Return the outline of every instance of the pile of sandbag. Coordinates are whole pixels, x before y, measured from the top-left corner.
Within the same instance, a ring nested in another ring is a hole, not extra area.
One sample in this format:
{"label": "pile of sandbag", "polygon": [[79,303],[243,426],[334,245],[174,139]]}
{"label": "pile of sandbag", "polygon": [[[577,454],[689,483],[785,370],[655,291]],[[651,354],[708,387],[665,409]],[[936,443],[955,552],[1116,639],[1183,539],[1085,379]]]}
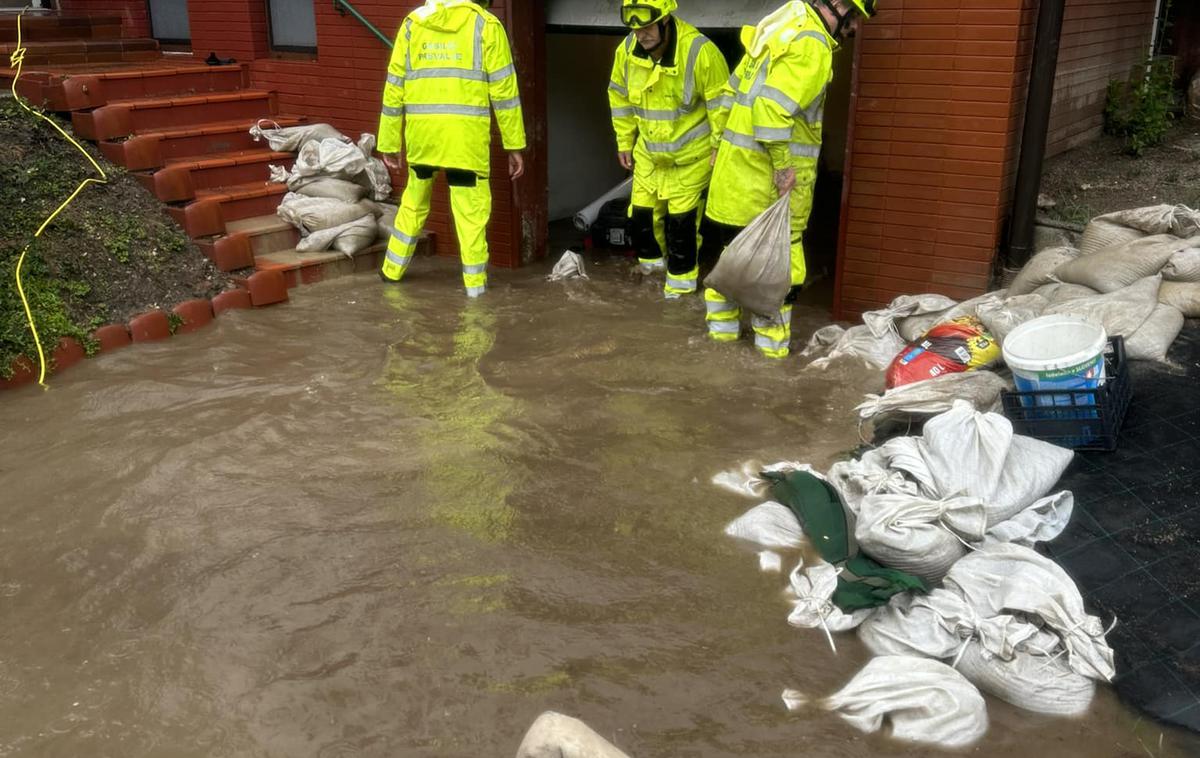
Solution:
{"label": "pile of sandbag", "polygon": [[312,124],[282,128],[270,122],[260,122],[249,130],[256,141],[266,140],[273,150],[297,152],[297,159],[290,170],[280,166],[270,166],[272,181],[286,184],[290,192],[284,196],[278,210],[279,216],[297,228],[302,236],[296,250],[302,252],[338,251],[349,256],[391,236],[397,206],[380,203],[391,195],[390,176],[382,161],[374,157],[375,135],[363,134],[357,145],[328,124]]}
{"label": "pile of sandbag", "polygon": [[[836,491],[854,541],[851,549],[886,567],[923,580],[871,607],[843,607],[835,594],[853,564],[835,565],[812,555],[825,549],[800,520],[801,511],[770,499],[729,523],[724,532],[757,553],[762,570],[779,572],[790,555],[796,559],[786,591],[791,625],[822,630],[833,647],[833,634],[854,629],[877,657],[842,692],[815,704],[836,712],[866,732],[879,729],[883,716],[891,715],[893,736],[952,747],[972,742],[986,730],[986,711],[976,688],[1022,707],[1044,713],[1077,714],[1089,706],[1097,682],[1113,678],[1112,655],[1099,619],[1087,615],[1075,584],[1058,566],[1029,548],[1060,535],[1071,518],[1075,498],[1068,490],[1051,494],[1074,454],[1069,450],[1013,433],[1012,424],[1000,414],[979,411],[961,399],[926,423],[920,436],[896,437],[856,459],[836,463],[823,475],[804,464],[785,462],[761,469],[752,464],[714,476],[713,483],[736,494],[761,500],[780,472],[807,472]],[[947,698],[942,707],[925,712],[916,707],[933,696],[929,688]],[[809,701],[792,690],[783,695],[790,709]],[[939,715],[959,725],[961,743],[937,720]],[[911,729],[896,722],[897,712],[917,720]],[[913,656],[946,663],[914,662]]]}

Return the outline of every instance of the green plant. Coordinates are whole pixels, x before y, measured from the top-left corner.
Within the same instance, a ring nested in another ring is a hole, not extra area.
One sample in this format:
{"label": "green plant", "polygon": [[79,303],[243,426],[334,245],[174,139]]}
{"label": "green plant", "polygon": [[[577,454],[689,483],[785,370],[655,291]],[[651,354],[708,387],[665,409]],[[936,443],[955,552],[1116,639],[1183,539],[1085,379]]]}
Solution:
{"label": "green plant", "polygon": [[1114,80],[1109,83],[1105,113],[1105,131],[1124,139],[1126,151],[1135,156],[1141,156],[1147,148],[1162,143],[1172,120],[1176,94],[1174,88],[1174,59],[1166,57],[1150,58],[1145,64],[1135,65],[1127,81]]}
{"label": "green plant", "polygon": [[181,316],[173,312],[168,312],[167,315],[170,333],[175,334],[181,326],[182,327],[185,323],[185,319]]}

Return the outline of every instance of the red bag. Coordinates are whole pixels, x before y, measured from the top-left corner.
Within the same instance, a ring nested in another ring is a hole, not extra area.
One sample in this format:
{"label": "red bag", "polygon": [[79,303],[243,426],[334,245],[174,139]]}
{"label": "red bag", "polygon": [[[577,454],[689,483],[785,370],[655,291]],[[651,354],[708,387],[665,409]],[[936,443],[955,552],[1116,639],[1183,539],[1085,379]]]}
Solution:
{"label": "red bag", "polygon": [[893,360],[886,372],[886,385],[889,389],[899,386],[926,380],[950,373],[957,373],[985,367],[997,361],[1001,354],[1000,345],[977,318],[967,316],[936,325],[919,339],[909,344]]}

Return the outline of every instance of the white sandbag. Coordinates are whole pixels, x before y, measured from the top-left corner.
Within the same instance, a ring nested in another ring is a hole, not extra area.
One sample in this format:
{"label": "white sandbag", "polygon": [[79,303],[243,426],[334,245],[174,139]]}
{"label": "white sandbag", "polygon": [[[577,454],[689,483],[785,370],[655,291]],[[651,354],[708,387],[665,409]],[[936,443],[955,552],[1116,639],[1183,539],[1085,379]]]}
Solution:
{"label": "white sandbag", "polygon": [[562,281],[579,278],[588,279],[585,269],[585,265],[582,256],[575,252],[569,250],[565,251],[546,278],[549,281]]}
{"label": "white sandbag", "polygon": [[1084,285],[1103,293],[1110,293],[1129,286],[1148,277],[1158,275],[1171,258],[1177,253],[1195,245],[1197,240],[1183,239],[1170,235],[1156,235],[1139,239],[1126,245],[1113,247],[1090,256],[1082,257],[1061,265],[1054,273],[1055,277],[1064,282]]}
{"label": "white sandbag", "polygon": [[303,236],[312,232],[343,225],[368,215],[375,219],[370,210],[361,204],[353,204],[329,198],[312,198],[296,193],[288,193],[283,197],[276,214],[300,230]]}
{"label": "white sandbag", "polygon": [[977,642],[968,642],[956,663],[956,668],[969,681],[981,690],[1026,710],[1057,716],[1078,716],[1087,712],[1095,695],[1096,681],[1071,670],[1063,658],[1019,650],[1008,660],[991,654]]}
{"label": "white sandbag", "polygon": [[1070,246],[1062,246],[1048,249],[1038,253],[1023,267],[1008,289],[1009,296],[1025,295],[1034,292],[1037,288],[1055,281],[1052,275],[1058,267],[1077,258],[1080,254],[1078,249]]}
{"label": "white sandbag", "polygon": [[978,317],[978,307],[1002,301],[1008,294],[1008,290],[998,290],[958,303],[945,311],[909,317],[902,319],[898,322],[898,330],[906,344],[918,341],[931,329],[939,324],[963,317]]}
{"label": "white sandbag", "polygon": [[751,509],[726,526],[724,533],[728,536],[749,544],[758,550],[760,567],[763,571],[778,572],[782,567],[782,559],[777,550],[799,550],[806,541],[798,520],[790,509],[776,502],[768,501]]}
{"label": "white sandbag", "polygon": [[1004,542],[1031,547],[1040,542],[1052,541],[1062,533],[1069,523],[1073,512],[1074,501],[1073,492],[1063,491],[1056,494],[1041,498],[1014,516],[991,527],[984,537],[984,542]]}
{"label": "white sandbag", "polygon": [[1002,343],[1009,333],[1022,324],[1041,316],[1049,304],[1048,300],[1040,295],[1033,293],[1008,297],[1001,301],[981,304],[977,309],[977,315],[989,333]]}
{"label": "white sandbag", "polygon": [[705,286],[713,289],[762,318],[776,320],[780,317],[780,309],[791,288],[791,215],[788,196],[784,196],[749,223],[730,243],[721,254],[716,264],[705,280]]}
{"label": "white sandbag", "polygon": [[868,451],[858,459],[837,462],[828,470],[828,482],[837,492],[849,515],[857,515],[864,497],[874,494],[898,494],[916,496],[922,494],[919,485],[907,477],[903,472],[889,467],[889,447],[894,440],[877,449]]}
{"label": "white sandbag", "polygon": [[370,160],[373,156],[376,145],[376,138],[374,134],[368,133],[362,133],[356,145],[365,160]]}
{"label": "white sandbag", "polygon": [[1200,318],[1200,283],[1164,282],[1161,287],[1158,296],[1160,303],[1174,307],[1182,313],[1186,318]]}
{"label": "white sandbag", "polygon": [[856,631],[860,640],[875,656],[900,655],[924,657],[941,660],[951,660],[960,650],[964,642],[945,621],[946,615],[955,615],[953,608],[966,608],[962,598],[944,589],[936,588],[924,595],[905,593],[895,595],[859,626]]}
{"label": "white sandbag", "polygon": [[949,410],[955,400],[966,400],[978,411],[997,411],[1000,407],[1002,392],[1012,387],[1010,381],[991,371],[980,370],[967,372],[944,374],[934,378],[889,389],[883,395],[867,394],[864,402],[855,407],[861,420],[892,416],[922,416],[935,415]]}
{"label": "white sandbag", "polygon": [[398,213],[398,206],[387,204],[376,204],[380,207],[381,211],[377,218],[378,236],[379,240],[385,240],[390,238],[394,234],[395,220]]}
{"label": "white sandbag", "polygon": [[349,203],[355,203],[363,199],[367,191],[356,183],[331,177],[318,176],[311,181],[300,183],[295,187],[291,187],[296,193],[311,197],[329,198]]}
{"label": "white sandbag", "polygon": [[1043,315],[1059,314],[1077,316],[1104,327],[1109,336],[1129,336],[1135,333],[1152,314],[1160,299],[1161,277],[1156,275],[1139,281],[1125,288],[1109,293],[1076,298],[1057,303],[1052,302],[1046,309]]}
{"label": "white sandbag", "polygon": [[366,168],[366,160],[355,144],[344,142],[338,139],[326,139],[319,141],[311,141],[304,144],[298,152],[293,172],[302,176],[320,175],[324,176],[349,179],[361,173]]}
{"label": "white sandbag", "polygon": [[599,735],[580,720],[547,710],[538,717],[525,735],[516,753],[516,758],[630,758],[626,754]]}
{"label": "white sandbag", "polygon": [[[846,686],[830,697],[812,702],[813,706],[836,713],[856,729],[866,733],[878,732],[887,720],[891,725],[891,737],[908,742],[936,745],[947,748],[960,748],[973,744],[987,732],[988,724],[985,701],[976,688],[959,673],[945,664],[927,659],[905,656],[883,656],[871,659]],[[782,696],[788,710],[795,711],[809,704],[808,699],[796,690],[786,690]]]}
{"label": "white sandbag", "polygon": [[380,159],[371,157],[366,160],[364,171],[355,178],[367,189],[372,199],[376,201],[383,201],[389,199],[392,194],[391,176],[386,166]]}
{"label": "white sandbag", "polygon": [[1166,361],[1167,353],[1184,326],[1185,318],[1178,309],[1170,305],[1159,304],[1136,332],[1125,340],[1126,357],[1131,360]]}
{"label": "white sandbag", "polygon": [[1165,281],[1184,282],[1189,282],[1193,283],[1200,282],[1200,247],[1189,247],[1174,254],[1161,271]]}
{"label": "white sandbag", "polygon": [[1123,247],[1146,236],[1169,234],[1179,237],[1189,237],[1200,233],[1200,214],[1184,205],[1159,205],[1141,208],[1121,210],[1094,218],[1086,225],[1080,244],[1082,256],[1090,256],[1115,247]]}
{"label": "white sandbag", "polygon": [[[1072,451],[1038,440],[1013,434],[1011,422],[1001,414],[976,412],[966,401],[956,401],[951,409],[927,422],[920,438],[897,438],[881,448],[889,457],[887,466],[903,472],[919,484],[923,495],[935,499],[963,496],[980,498],[987,506],[989,528],[1012,517],[1049,492],[1073,458]],[[902,457],[896,452],[914,447],[916,452]]]}
{"label": "white sandbag", "polygon": [[885,308],[864,313],[861,318],[873,335],[882,336],[891,332],[898,334],[897,322],[902,319],[918,316],[943,313],[956,305],[956,301],[948,297],[937,294],[923,294],[919,295],[902,295],[896,298]]}
{"label": "white sandbag", "polygon": [[296,250],[300,252],[319,252],[332,249],[350,256],[374,244],[378,235],[377,225],[373,217],[368,214],[357,219],[335,227],[314,231],[297,243]]}
{"label": "white sandbag", "polygon": [[1045,297],[1050,305],[1055,305],[1085,297],[1089,297],[1100,294],[1088,287],[1081,285],[1062,283],[1051,283],[1040,287],[1033,293]]}
{"label": "white sandbag", "polygon": [[858,325],[845,329],[834,324],[818,330],[812,337],[802,356],[819,356],[804,369],[823,370],[836,360],[847,357],[858,360],[872,368],[881,370],[886,368],[905,344],[897,333],[889,332],[882,336],[874,335],[866,325]]}
{"label": "white sandbag", "polygon": [[981,541],[987,529],[987,509],[979,498],[957,497],[938,500],[901,495],[877,494],[864,497],[859,507],[855,529],[855,536],[862,551],[882,564],[917,576],[931,583],[939,582],[949,570],[968,551],[964,541]]}
{"label": "white sandbag", "polygon": [[831,633],[851,630],[861,624],[873,613],[874,609],[860,609],[848,614],[844,612],[832,602],[832,597],[837,588],[838,569],[825,561],[818,559],[807,564],[801,560],[791,573],[787,594],[794,607],[788,618],[789,624],[801,628],[822,629],[826,634],[828,643],[836,654],[836,648]]}
{"label": "white sandbag", "polygon": [[268,165],[269,179],[270,183],[288,183],[292,177],[291,173],[285,167],[271,164]]}
{"label": "white sandbag", "polygon": [[281,128],[274,122],[267,120],[261,120],[249,130],[255,142],[266,140],[271,150],[279,152],[295,152],[311,141],[321,141],[327,139],[334,139],[348,142],[347,138],[329,124],[308,124]]}
{"label": "white sandbag", "polygon": [[[1115,673],[1112,651],[1104,639],[1105,630],[1099,618],[1087,614],[1080,593],[1072,579],[1053,561],[1024,546],[999,542],[985,544],[959,561],[945,577],[944,587],[961,595],[980,617],[985,618],[1018,613],[1030,619],[1037,618],[1039,630],[1052,632],[1061,639],[1068,665],[1075,673],[1110,682]],[[1003,654],[1003,650],[988,646],[993,653]]]}

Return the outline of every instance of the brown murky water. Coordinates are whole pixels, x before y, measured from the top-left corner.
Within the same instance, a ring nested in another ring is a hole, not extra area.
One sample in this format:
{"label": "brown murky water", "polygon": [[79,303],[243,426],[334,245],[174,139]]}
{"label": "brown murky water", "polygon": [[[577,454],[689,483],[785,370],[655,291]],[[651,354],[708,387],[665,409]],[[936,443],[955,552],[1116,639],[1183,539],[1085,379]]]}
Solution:
{"label": "brown murky water", "polygon": [[[632,284],[611,265],[594,270],[592,282],[545,284],[533,273],[502,275],[484,301],[465,302],[452,263],[425,260],[402,288],[383,288],[372,275],[344,279],[297,291],[291,305],[228,315],[203,333],[100,357],[55,379],[51,392],[28,388],[0,396],[0,756],[280,756],[511,756],[530,721],[545,708],[577,714],[634,756],[915,756],[935,753],[860,735],[825,713],[787,714],[779,697],[786,686],[818,695],[835,691],[866,659],[854,636],[843,636],[834,658],[820,635],[788,627],[780,577],[758,573],[756,560],[722,538],[722,525],[751,505],[710,485],[712,474],[746,460],[805,459],[823,467],[858,440],[849,411],[871,380],[844,374],[801,377],[796,362],[764,364],[745,342],[733,348],[705,344],[699,302],[664,304],[649,284]],[[1141,722],[1105,690],[1088,718],[1071,722],[1029,714],[990,700],[991,732],[972,755],[1129,756],[1153,755],[1197,755],[1197,742],[1175,734]],[[825,319],[819,309],[800,310],[801,337]]]}

